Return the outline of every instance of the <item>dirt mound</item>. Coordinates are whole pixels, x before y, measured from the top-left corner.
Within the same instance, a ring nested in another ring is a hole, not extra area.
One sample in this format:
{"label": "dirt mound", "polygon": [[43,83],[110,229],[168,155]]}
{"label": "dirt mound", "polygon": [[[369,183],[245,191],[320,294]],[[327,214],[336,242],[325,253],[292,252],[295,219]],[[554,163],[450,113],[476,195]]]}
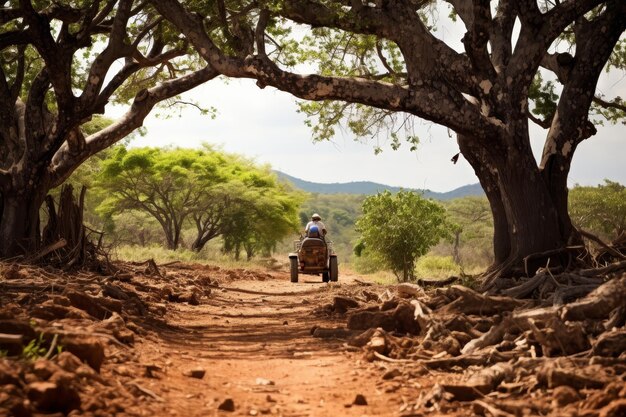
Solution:
{"label": "dirt mound", "polygon": [[[144,399],[158,397],[148,389],[132,381],[131,375],[120,375],[115,364],[132,362],[137,359],[133,347],[135,340],[149,338],[168,326],[163,319],[168,303],[186,303],[195,305],[211,294],[212,288],[219,287],[221,270],[215,267],[193,266],[168,270],[151,262],[143,264],[117,264],[117,273],[106,276],[85,272],[71,274],[47,268],[39,268],[15,264],[0,264],[0,349],[5,357],[0,360],[0,414],[27,416],[42,412],[78,415],[145,415]],[[145,373],[151,372],[148,366]]]}
{"label": "dirt mound", "polygon": [[[387,364],[385,377],[393,388],[400,381],[404,384],[419,384],[422,388],[417,398],[406,403],[402,411],[424,415],[434,412],[449,415],[529,416],[534,415],[569,416],[624,416],[626,392],[626,273],[599,280],[593,291],[583,298],[568,304],[548,305],[557,298],[550,296],[550,303],[539,300],[520,300],[505,296],[487,296],[461,286],[426,291],[417,285],[405,284],[397,286],[395,292],[372,293],[372,288],[352,288],[352,295],[346,294],[317,309],[317,314],[336,320],[339,316],[347,319],[347,329],[333,328],[334,337],[349,338],[348,344],[363,350],[366,361]],[[325,329],[316,328],[313,336],[324,337]],[[345,330],[366,330],[351,337]]]}

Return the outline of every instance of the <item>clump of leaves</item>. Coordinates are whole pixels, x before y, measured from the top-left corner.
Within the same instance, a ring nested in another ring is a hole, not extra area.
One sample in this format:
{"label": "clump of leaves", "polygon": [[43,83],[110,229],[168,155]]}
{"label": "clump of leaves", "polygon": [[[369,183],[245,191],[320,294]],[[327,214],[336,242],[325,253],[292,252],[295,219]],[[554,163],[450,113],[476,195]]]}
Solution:
{"label": "clump of leaves", "polygon": [[26,360],[33,361],[42,357],[47,354],[47,350],[44,346],[43,333],[40,333],[39,337],[30,341],[27,346],[24,347],[22,351],[21,357]]}
{"label": "clump of leaves", "polygon": [[30,341],[27,346],[24,347],[22,351],[21,357],[26,360],[30,361],[34,361],[41,358],[49,358],[53,350],[57,356],[61,353],[63,349],[61,345],[56,343],[57,338],[58,336],[56,334],[52,342],[51,348],[45,348],[45,341],[43,338],[43,333],[40,333],[39,337]]}

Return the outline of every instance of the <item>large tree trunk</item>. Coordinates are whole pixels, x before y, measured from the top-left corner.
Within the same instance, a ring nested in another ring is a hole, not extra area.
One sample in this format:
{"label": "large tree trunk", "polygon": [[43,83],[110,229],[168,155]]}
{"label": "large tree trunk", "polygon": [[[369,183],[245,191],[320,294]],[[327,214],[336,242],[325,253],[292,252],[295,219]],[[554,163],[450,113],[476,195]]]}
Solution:
{"label": "large tree trunk", "polygon": [[[485,274],[488,283],[492,282],[491,278],[509,274],[533,273],[537,268],[546,264],[549,259],[538,257],[530,263],[523,262],[527,256],[563,247],[567,241],[569,230],[565,230],[560,226],[563,222],[560,217],[561,212],[557,209],[551,191],[547,186],[530,151],[525,129],[510,129],[517,132],[518,137],[500,139],[500,143],[514,143],[515,145],[498,150],[482,148],[474,138],[460,135],[458,139],[461,151],[473,168],[485,192],[490,204],[494,220],[494,263]],[[556,266],[560,259],[550,260],[550,266]]]}
{"label": "large tree trunk", "polygon": [[6,190],[2,192],[2,204],[3,208],[0,220],[0,257],[4,258],[8,258],[19,255],[28,254],[38,249],[39,245],[39,210],[44,200],[47,190],[40,186],[39,188],[24,189],[19,191],[11,190]]}

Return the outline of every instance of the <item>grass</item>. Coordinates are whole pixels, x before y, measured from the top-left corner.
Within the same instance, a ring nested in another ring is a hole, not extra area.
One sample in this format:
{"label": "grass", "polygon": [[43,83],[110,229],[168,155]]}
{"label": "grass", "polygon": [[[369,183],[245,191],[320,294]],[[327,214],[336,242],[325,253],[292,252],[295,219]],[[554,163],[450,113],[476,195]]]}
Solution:
{"label": "grass", "polygon": [[213,248],[207,245],[202,251],[196,252],[186,249],[169,250],[161,246],[152,246],[120,245],[111,252],[113,259],[134,262],[143,262],[148,259],[152,259],[158,264],[162,264],[177,261],[188,263],[208,264],[230,269],[238,268],[255,269],[265,269],[268,264],[268,259],[260,258],[254,258],[250,261],[246,261],[245,259],[235,260],[233,256],[224,254],[218,249]]}
{"label": "grass", "polygon": [[458,276],[461,272],[460,266],[456,264],[451,256],[440,256],[428,255],[418,259],[415,270],[415,275],[417,278],[432,279],[445,279],[451,276]]}

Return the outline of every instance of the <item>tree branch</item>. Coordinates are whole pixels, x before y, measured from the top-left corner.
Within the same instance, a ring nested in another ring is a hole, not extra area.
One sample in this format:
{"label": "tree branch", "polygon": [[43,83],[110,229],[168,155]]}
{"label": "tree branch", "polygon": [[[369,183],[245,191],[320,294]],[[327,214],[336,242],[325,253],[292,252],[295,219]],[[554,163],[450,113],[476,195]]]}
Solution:
{"label": "tree branch", "polygon": [[267,58],[267,55],[265,45],[265,30],[267,26],[270,17],[269,10],[263,8],[260,12],[259,19],[256,28],[255,33],[257,53],[259,56]]}
{"label": "tree branch", "polygon": [[266,58],[250,56],[245,59],[227,56],[220,51],[204,31],[202,19],[189,13],[176,0],[152,0],[155,7],[185,35],[205,60],[223,75],[238,78],[253,78],[261,88],[269,85],[307,100],[342,100],[359,103],[393,111],[404,111],[447,126],[457,131],[492,137],[495,131],[500,129],[500,125],[495,121],[483,118],[477,109],[466,101],[461,95],[448,90],[448,94],[443,94],[438,88],[427,82],[415,90],[383,82],[370,81],[358,78],[330,77],[315,75],[300,75],[283,70]]}
{"label": "tree branch", "polygon": [[594,96],[592,100],[594,103],[604,108],[611,108],[621,110],[622,112],[626,112],[626,105],[623,104],[624,102],[615,98],[613,101],[607,101],[600,97],[596,96]]}
{"label": "tree branch", "polygon": [[110,146],[123,138],[142,125],[144,119],[158,102],[178,95],[218,76],[218,72],[209,66],[182,77],[164,82],[157,86],[139,92],[129,110],[118,121],[104,129],[86,138],[86,145],[84,151],[77,155],[72,155],[67,145],[63,145],[54,156],[50,167],[51,179],[55,186],[60,185],[78,165],[92,155]]}

